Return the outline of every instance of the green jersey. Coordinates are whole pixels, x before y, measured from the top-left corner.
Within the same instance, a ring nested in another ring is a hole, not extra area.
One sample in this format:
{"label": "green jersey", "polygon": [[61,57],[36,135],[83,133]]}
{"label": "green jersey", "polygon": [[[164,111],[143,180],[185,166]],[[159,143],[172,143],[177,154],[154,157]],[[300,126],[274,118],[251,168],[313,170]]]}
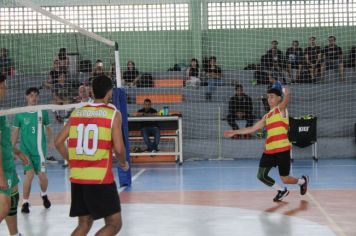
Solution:
{"label": "green jersey", "polygon": [[28,112],[16,114],[14,119],[13,126],[20,129],[20,150],[25,153],[25,155],[45,157],[44,156],[46,153],[46,143],[45,126],[50,125],[48,111],[42,111],[39,115],[38,112]]}
{"label": "green jersey", "polygon": [[5,116],[1,116],[0,119],[0,132],[1,138],[2,158],[2,162],[3,170],[6,172],[10,172],[15,170],[15,165],[13,157],[13,153],[11,141],[11,132],[9,126],[7,125],[6,118]]}

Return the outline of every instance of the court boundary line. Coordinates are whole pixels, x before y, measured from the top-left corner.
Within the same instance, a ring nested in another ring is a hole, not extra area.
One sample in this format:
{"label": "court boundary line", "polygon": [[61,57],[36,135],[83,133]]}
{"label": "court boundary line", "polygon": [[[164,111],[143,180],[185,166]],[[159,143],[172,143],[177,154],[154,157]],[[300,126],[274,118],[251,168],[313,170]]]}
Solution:
{"label": "court boundary line", "polygon": [[341,227],[332,219],[325,209],[321,206],[320,202],[316,200],[310,192],[308,192],[307,195],[310,200],[315,204],[318,209],[326,219],[328,221],[328,225],[330,226],[333,231],[339,235],[343,236],[347,236],[346,235],[343,231]]}

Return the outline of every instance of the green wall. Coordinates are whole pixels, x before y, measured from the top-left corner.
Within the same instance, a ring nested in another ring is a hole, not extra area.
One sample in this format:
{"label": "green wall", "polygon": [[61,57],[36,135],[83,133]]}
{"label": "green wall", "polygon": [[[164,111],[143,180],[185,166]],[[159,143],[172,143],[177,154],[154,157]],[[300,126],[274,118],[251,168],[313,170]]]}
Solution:
{"label": "green wall", "polygon": [[[261,56],[270,46],[271,39],[279,40],[279,47],[283,52],[289,46],[293,40],[299,40],[302,47],[306,47],[308,38],[312,35],[317,37],[317,41],[320,46],[326,45],[327,36],[331,34],[336,36],[338,45],[342,47],[346,57],[354,41],[356,34],[354,27],[341,27],[339,28],[331,28],[273,29],[216,30],[202,31],[201,42],[197,43],[193,41],[194,35],[191,31],[130,32],[111,33],[102,35],[119,43],[121,67],[124,68],[128,59],[134,60],[140,71],[165,71],[176,63],[188,63],[191,57],[200,58],[195,47],[202,47],[201,52],[203,56],[215,55],[218,59],[218,63],[225,69],[241,69],[251,63],[258,63]],[[14,61],[17,69],[26,73],[47,73],[60,47],[66,47],[68,52],[77,52],[77,47],[83,59],[91,59],[94,63],[96,59],[103,59],[107,65],[113,61],[113,49],[103,44],[86,37],[75,34],[24,34],[20,35],[1,35],[0,42],[1,47],[9,48],[11,57]]]}

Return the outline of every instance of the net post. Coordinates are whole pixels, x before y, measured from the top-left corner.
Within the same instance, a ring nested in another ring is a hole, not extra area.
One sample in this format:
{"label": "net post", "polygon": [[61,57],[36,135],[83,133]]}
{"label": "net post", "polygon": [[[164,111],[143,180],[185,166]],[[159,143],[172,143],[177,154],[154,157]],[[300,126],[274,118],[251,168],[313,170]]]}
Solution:
{"label": "net post", "polygon": [[119,43],[115,42],[115,54],[114,52],[115,58],[115,68],[116,80],[116,84],[117,88],[121,88],[122,87],[121,74],[120,64],[119,49],[118,44]]}

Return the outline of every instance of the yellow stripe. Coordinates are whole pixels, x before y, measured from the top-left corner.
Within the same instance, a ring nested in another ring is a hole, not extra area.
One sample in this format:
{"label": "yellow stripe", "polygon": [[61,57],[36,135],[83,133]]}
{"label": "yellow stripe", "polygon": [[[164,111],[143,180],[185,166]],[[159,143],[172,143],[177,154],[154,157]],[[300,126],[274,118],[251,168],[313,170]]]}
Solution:
{"label": "yellow stripe", "polygon": [[267,138],[271,136],[282,134],[286,134],[288,131],[283,127],[275,127],[277,128],[269,129],[268,132],[268,136]]}
{"label": "yellow stripe", "polygon": [[289,124],[289,118],[287,117],[283,117],[281,113],[274,115],[269,118],[267,118],[266,123],[267,124],[274,123],[272,122],[282,121],[286,123],[287,124]]}
{"label": "yellow stripe", "polygon": [[73,178],[85,180],[103,180],[107,171],[107,169],[105,168],[71,168],[70,171],[70,177]]}
{"label": "yellow stripe", "polygon": [[290,142],[286,139],[284,140],[274,141],[270,143],[265,145],[266,146],[266,150],[269,150],[277,148],[281,148],[285,147],[290,146]]}
{"label": "yellow stripe", "polygon": [[108,159],[109,157],[109,150],[102,149],[98,149],[94,155],[77,155],[76,150],[76,148],[70,148],[68,149],[69,159],[72,160],[85,160],[92,161],[97,160]]}

